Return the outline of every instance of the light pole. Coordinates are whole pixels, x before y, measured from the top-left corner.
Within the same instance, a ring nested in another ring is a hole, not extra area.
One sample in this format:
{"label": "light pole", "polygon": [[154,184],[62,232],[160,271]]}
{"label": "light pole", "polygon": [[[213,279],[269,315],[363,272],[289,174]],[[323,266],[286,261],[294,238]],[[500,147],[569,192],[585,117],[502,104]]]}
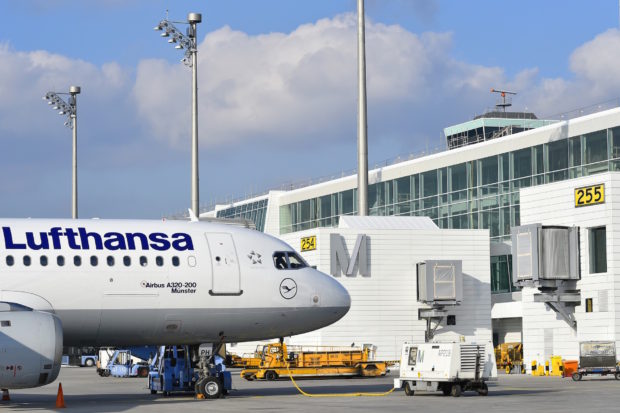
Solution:
{"label": "light pole", "polygon": [[[169,37],[168,43],[177,43],[175,49],[185,49],[185,56],[181,61],[187,66],[192,67],[192,141],[191,148],[192,152],[191,157],[191,207],[196,217],[199,217],[199,178],[198,145],[198,115],[197,76],[197,39],[196,25],[202,21],[202,17],[200,13],[189,13],[186,22],[172,22],[167,18],[161,21],[154,29],[158,31],[163,31],[161,37]],[[182,34],[172,23],[185,24],[189,25],[186,35]]]}
{"label": "light pole", "polygon": [[[77,104],[76,95],[81,92],[81,88],[78,86],[70,86],[69,93],[49,92],[43,97],[54,110],[59,110],[59,115],[68,115],[64,125],[72,129],[73,133],[72,158],[72,219],[78,219],[77,188]],[[69,101],[65,102],[59,95],[69,95]]]}
{"label": "light pole", "polygon": [[366,76],[365,53],[365,27],[364,4],[364,0],[358,0],[357,4],[358,6],[358,174],[357,178],[358,188],[358,216],[368,216],[368,155],[367,132],[367,114],[366,91]]}

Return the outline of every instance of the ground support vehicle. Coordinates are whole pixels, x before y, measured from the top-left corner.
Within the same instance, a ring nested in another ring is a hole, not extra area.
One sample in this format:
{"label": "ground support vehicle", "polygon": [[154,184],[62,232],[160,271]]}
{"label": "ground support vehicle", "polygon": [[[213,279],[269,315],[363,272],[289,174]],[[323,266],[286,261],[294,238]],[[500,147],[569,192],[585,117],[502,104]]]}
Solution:
{"label": "ground support vehicle", "polygon": [[361,348],[339,347],[326,347],[288,346],[283,343],[273,343],[264,346],[260,363],[257,368],[247,368],[241,371],[240,375],[247,380],[274,380],[281,377],[337,377],[341,376],[356,377],[375,377],[384,376],[387,372],[387,362],[373,360],[375,347],[368,344]]}
{"label": "ground support vehicle", "polygon": [[620,370],[617,365],[615,342],[611,341],[589,341],[580,343],[580,348],[579,367],[572,375],[573,381],[580,381],[584,376],[591,375],[614,375],[617,380],[620,380]]}
{"label": "ground support vehicle", "polygon": [[160,392],[165,396],[179,392],[194,392],[203,396],[208,399],[218,398],[228,393],[232,386],[232,382],[230,372],[226,371],[221,357],[217,355],[213,357],[213,363],[208,366],[209,372],[208,377],[200,378],[200,367],[192,361],[188,346],[162,346],[150,364],[149,381],[149,388],[152,395]]}
{"label": "ground support vehicle", "polygon": [[252,369],[258,369],[262,358],[263,351],[264,345],[258,345],[254,353],[249,353],[239,356],[235,354],[230,354],[230,362],[228,366],[233,368]]}
{"label": "ground support vehicle", "polygon": [[62,365],[68,365],[84,367],[91,367],[95,366],[99,359],[98,354],[98,350],[93,347],[63,347]]}
{"label": "ground support vehicle", "polygon": [[404,343],[401,355],[400,370],[400,377],[394,380],[394,387],[398,389],[403,388],[407,396],[413,396],[415,391],[440,391],[445,395],[460,396],[463,391],[474,390],[485,397],[488,393],[487,381],[497,379],[497,369],[491,344],[459,343],[426,343],[420,344]]}
{"label": "ground support vehicle", "polygon": [[107,377],[111,376],[116,377],[147,377],[149,373],[149,366],[147,362],[133,356],[131,351],[126,349],[117,349],[110,358],[105,368],[98,368],[98,374],[103,377]]}
{"label": "ground support vehicle", "polygon": [[523,361],[523,348],[522,343],[516,342],[511,342],[509,343],[503,343],[495,347],[495,353],[497,368],[505,370],[506,374],[510,374],[515,367],[517,366],[522,369]]}

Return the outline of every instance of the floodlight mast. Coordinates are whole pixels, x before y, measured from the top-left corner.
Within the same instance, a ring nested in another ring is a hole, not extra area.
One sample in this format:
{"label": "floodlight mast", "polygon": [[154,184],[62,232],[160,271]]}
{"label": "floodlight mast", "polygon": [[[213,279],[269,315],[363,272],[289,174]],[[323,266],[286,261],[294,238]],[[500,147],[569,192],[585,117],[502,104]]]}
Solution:
{"label": "floodlight mast", "polygon": [[[47,100],[49,105],[55,105],[51,108],[58,110],[60,115],[68,115],[64,125],[72,129],[72,218],[77,220],[78,216],[77,189],[77,102],[76,95],[81,92],[81,88],[78,86],[70,86],[68,93],[54,92],[48,92],[42,99]],[[69,95],[69,102],[65,102],[59,95]]]}
{"label": "floodlight mast", "polygon": [[190,24],[186,35],[182,34],[174,25],[171,21],[166,18],[159,23],[153,30],[162,31],[161,37],[169,37],[168,43],[177,43],[175,49],[185,49],[185,55],[182,61],[185,65],[192,67],[192,139],[191,148],[192,152],[191,159],[191,208],[195,216],[199,217],[199,170],[198,147],[198,110],[197,77],[197,30],[196,25],[202,21],[202,17],[200,13],[188,13],[187,22],[176,22],[183,24]]}

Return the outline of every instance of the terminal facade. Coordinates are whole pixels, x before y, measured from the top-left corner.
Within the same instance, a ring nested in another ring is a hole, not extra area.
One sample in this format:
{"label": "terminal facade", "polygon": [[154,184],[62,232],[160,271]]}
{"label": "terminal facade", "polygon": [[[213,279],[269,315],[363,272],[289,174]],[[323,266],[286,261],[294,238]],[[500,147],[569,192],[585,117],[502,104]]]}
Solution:
{"label": "terminal facade", "polygon": [[[620,107],[566,120],[541,120],[528,113],[489,113],[471,121],[445,129],[449,150],[369,171],[369,214],[376,216],[411,216],[428,217],[442,230],[487,230],[489,239],[488,261],[491,310],[492,339],[495,345],[505,342],[523,341],[525,362],[536,360],[542,362],[553,354],[569,359],[577,357],[579,340],[615,340],[620,351],[620,276],[613,260],[615,225],[620,206],[615,207],[614,196],[620,177]],[[574,328],[543,303],[532,302],[535,289],[515,287],[512,280],[511,228],[532,222],[547,225],[574,225],[579,227],[580,280],[576,286],[581,292],[581,302],[574,309],[577,322]],[[228,205],[220,205],[204,215],[252,219],[260,230],[286,240],[300,252],[302,239],[310,233],[338,228],[341,215],[356,215],[356,175],[288,191],[271,191],[267,194]],[[576,189],[604,183],[604,203],[576,207]]]}

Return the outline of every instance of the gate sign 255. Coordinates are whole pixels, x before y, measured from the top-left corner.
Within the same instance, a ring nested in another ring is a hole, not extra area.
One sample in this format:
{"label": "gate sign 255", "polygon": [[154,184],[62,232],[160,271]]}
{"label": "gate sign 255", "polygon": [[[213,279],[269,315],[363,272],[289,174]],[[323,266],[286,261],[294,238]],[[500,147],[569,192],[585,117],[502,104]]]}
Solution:
{"label": "gate sign 255", "polygon": [[596,185],[585,187],[575,189],[575,207],[587,206],[590,205],[604,203],[605,201],[605,196],[604,183]]}

